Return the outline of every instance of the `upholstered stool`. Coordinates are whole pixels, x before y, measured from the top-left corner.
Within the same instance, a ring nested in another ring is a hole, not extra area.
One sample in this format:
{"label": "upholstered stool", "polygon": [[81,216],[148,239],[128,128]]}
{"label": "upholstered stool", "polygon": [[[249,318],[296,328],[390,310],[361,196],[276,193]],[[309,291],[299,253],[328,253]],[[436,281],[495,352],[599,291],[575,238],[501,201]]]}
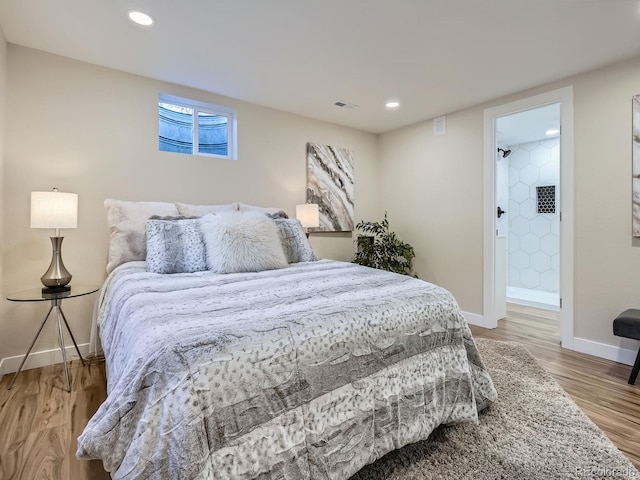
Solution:
{"label": "upholstered stool", "polygon": [[[640,310],[636,309],[628,309],[616,317],[613,322],[613,335],[640,340]],[[640,369],[640,351],[639,349],[628,383],[634,385]]]}

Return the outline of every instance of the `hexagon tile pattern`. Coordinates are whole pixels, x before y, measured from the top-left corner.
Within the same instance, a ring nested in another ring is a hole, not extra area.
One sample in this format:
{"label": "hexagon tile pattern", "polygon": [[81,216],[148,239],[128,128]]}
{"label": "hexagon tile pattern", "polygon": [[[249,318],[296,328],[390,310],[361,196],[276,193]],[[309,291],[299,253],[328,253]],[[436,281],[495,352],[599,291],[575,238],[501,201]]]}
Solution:
{"label": "hexagon tile pattern", "polygon": [[559,192],[556,187],[559,183],[559,138],[551,138],[519,145],[509,145],[513,153],[505,160],[509,160],[508,177],[508,211],[509,231],[508,236],[509,252],[508,285],[559,294],[559,211],[558,206]]}

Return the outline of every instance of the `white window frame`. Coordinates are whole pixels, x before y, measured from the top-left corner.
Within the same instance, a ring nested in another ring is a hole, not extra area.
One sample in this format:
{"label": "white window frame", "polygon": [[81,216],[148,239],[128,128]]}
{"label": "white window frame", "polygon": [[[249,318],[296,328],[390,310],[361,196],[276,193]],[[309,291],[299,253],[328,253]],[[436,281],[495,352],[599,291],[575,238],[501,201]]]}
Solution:
{"label": "white window frame", "polygon": [[[166,103],[193,109],[192,148],[192,155],[237,160],[237,113],[235,109],[207,103],[163,93],[160,93],[158,97],[158,103]],[[227,117],[227,155],[212,154],[199,152],[198,129],[198,113],[203,113]]]}

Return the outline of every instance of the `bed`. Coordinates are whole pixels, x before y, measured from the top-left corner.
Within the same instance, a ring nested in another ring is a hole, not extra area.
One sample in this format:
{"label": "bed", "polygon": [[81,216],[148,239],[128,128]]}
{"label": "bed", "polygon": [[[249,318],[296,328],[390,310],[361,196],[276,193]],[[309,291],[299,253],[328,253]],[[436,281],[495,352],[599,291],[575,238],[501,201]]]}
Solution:
{"label": "bed", "polygon": [[108,371],[107,397],[78,439],[78,458],[100,459],[114,479],[346,479],[387,452],[428,437],[438,425],[459,422],[477,422],[479,411],[496,399],[496,392],[455,300],[448,291],[418,279],[338,261],[320,260],[287,264],[284,268],[224,274],[208,271],[165,275],[149,272],[144,261],[128,261],[113,269],[103,285],[98,306],[97,322]]}

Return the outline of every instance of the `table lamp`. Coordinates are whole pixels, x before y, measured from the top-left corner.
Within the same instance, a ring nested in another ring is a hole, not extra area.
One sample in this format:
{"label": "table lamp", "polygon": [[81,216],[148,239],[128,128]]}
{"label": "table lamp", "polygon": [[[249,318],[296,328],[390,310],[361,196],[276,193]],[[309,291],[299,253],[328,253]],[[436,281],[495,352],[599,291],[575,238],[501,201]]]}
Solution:
{"label": "table lamp", "polygon": [[77,210],[78,198],[77,194],[59,192],[56,187],[51,192],[39,191],[31,192],[31,228],[47,228],[54,229],[54,236],[50,237],[52,245],[52,257],[50,266],[41,278],[42,285],[46,286],[42,289],[43,293],[55,293],[71,290],[68,284],[71,280],[72,276],[65,267],[61,255],[61,247],[63,239],[60,235],[59,230],[65,228],[77,228]]}
{"label": "table lamp", "polygon": [[308,228],[319,227],[319,208],[317,204],[302,204],[300,205],[296,205],[296,217],[301,223],[305,230],[307,237],[309,237],[309,233]]}

